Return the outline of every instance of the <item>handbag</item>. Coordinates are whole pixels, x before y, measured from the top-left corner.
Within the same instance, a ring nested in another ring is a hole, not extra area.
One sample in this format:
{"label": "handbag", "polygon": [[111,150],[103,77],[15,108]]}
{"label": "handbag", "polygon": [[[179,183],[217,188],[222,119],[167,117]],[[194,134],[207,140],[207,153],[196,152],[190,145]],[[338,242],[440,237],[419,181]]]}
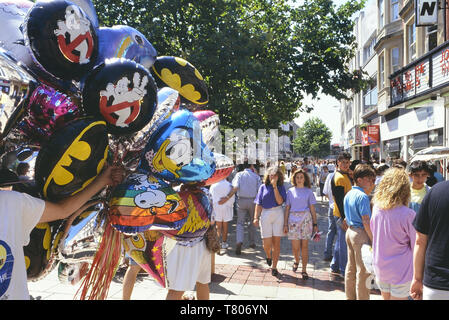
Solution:
{"label": "handbag", "polygon": [[217,231],[215,227],[215,225],[210,225],[208,229],[205,234],[206,246],[212,253],[219,253],[221,248],[220,242]]}

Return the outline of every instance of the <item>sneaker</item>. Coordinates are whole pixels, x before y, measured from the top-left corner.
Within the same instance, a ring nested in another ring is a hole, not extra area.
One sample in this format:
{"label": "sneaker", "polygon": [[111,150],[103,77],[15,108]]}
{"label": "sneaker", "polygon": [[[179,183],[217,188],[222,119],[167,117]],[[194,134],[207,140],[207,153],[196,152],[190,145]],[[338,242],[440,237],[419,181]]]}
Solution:
{"label": "sneaker", "polygon": [[272,269],[272,275],[276,277],[280,276],[279,275],[279,273],[277,269]]}
{"label": "sneaker", "polygon": [[236,252],[235,250],[236,255],[241,255],[241,253],[242,243],[237,243],[236,248]]}
{"label": "sneaker", "polygon": [[227,249],[229,246],[230,245],[226,242],[222,242],[221,247],[223,249]]}
{"label": "sneaker", "polygon": [[266,258],[267,265],[270,266],[272,265],[272,259],[270,258]]}

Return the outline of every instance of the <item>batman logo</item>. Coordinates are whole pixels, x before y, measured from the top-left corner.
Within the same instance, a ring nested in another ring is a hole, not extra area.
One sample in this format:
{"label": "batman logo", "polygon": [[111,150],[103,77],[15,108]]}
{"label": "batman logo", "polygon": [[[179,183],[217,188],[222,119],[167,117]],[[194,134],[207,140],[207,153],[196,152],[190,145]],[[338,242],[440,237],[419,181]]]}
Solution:
{"label": "batman logo", "polygon": [[159,87],[163,87],[168,86],[173,89],[177,90],[185,102],[200,105],[204,105],[208,103],[208,94],[207,87],[202,76],[194,66],[185,60],[181,58],[169,56],[163,56],[157,58],[152,68],[152,72],[156,75],[155,78]]}
{"label": "batman logo", "polygon": [[40,150],[36,163],[36,182],[43,194],[44,198],[55,201],[74,194],[85,188],[101,171],[106,161],[108,150],[108,140],[106,130],[106,122],[87,119],[81,119],[71,123],[66,127],[54,133],[47,144]]}

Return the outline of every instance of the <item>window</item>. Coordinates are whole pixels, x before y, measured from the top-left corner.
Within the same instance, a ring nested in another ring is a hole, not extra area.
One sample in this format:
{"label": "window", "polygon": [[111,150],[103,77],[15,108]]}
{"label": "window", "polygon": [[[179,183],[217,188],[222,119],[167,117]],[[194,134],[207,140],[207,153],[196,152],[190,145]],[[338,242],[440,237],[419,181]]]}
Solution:
{"label": "window", "polygon": [[384,55],[381,55],[379,58],[379,69],[378,67],[379,73],[379,89],[383,89],[385,84],[385,74],[384,69],[385,71],[384,64]]}
{"label": "window", "polygon": [[429,51],[433,49],[438,46],[437,39],[437,25],[433,26],[430,26],[426,28],[426,51]]}
{"label": "window", "polygon": [[393,73],[400,69],[400,61],[399,48],[397,47],[395,47],[391,49],[391,73]]}
{"label": "window", "polygon": [[408,57],[408,62],[409,62],[413,61],[416,57],[416,30],[415,23],[408,25],[407,26],[407,37]]}
{"label": "window", "polygon": [[383,0],[379,0],[378,6],[379,12],[379,29],[382,29],[384,25],[384,2]]}
{"label": "window", "polygon": [[391,22],[395,21],[395,20],[399,19],[399,0],[391,0]]}
{"label": "window", "polygon": [[375,109],[375,107],[377,104],[377,74],[370,79],[369,86],[368,88],[364,90],[363,103],[363,113],[366,113],[371,111]]}
{"label": "window", "polygon": [[369,44],[370,45],[368,45],[364,47],[363,58],[363,64],[365,64],[371,57],[375,52],[374,47],[376,43],[377,39],[376,37],[373,37]]}

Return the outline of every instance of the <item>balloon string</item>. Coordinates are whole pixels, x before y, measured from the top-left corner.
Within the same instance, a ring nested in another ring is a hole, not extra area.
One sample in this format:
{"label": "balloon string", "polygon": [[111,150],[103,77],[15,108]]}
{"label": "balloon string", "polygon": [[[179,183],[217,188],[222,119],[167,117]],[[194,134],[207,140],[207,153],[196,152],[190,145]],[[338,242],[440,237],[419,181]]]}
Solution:
{"label": "balloon string", "polygon": [[94,258],[90,269],[83,281],[74,298],[78,296],[81,290],[80,300],[85,300],[90,289],[88,300],[103,300],[107,298],[110,285],[120,262],[121,254],[121,234],[113,228],[107,218],[104,234],[98,250]]}

